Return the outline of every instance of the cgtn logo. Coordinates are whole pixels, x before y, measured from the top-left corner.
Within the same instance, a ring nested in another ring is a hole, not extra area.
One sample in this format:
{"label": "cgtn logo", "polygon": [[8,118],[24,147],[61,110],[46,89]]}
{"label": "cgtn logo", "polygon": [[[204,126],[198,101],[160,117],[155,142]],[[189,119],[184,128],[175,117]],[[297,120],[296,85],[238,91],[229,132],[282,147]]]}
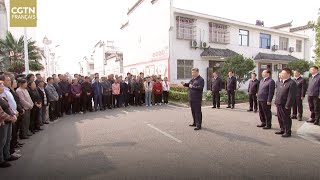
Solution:
{"label": "cgtn logo", "polygon": [[37,0],[10,0],[10,27],[36,27],[37,25]]}
{"label": "cgtn logo", "polygon": [[36,7],[12,7],[11,10],[11,18],[16,19],[23,19],[25,20],[34,19],[35,21],[36,17]]}

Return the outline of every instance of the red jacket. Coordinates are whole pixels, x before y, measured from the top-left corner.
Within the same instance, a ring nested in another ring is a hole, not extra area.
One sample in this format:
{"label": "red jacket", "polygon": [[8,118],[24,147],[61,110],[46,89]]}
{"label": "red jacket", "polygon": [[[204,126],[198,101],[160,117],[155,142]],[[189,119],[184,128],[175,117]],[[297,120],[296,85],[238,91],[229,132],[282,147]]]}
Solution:
{"label": "red jacket", "polygon": [[162,94],[162,84],[160,82],[156,82],[155,84],[154,82],[153,89],[154,94]]}

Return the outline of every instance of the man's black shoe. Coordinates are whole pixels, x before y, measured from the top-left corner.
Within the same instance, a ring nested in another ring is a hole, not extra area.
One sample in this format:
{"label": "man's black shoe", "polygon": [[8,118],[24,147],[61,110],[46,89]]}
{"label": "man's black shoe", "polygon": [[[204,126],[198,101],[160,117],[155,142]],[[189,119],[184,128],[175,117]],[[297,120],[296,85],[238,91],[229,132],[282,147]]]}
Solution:
{"label": "man's black shoe", "polygon": [[275,134],[279,135],[283,135],[284,133],[284,131],[277,131],[279,132],[275,132]]}
{"label": "man's black shoe", "polygon": [[267,125],[262,124],[260,125],[258,125],[256,126],[262,128],[266,126]]}
{"label": "man's black shoe", "polygon": [[220,109],[220,107],[217,107],[217,109]]}
{"label": "man's black shoe", "polygon": [[225,107],[228,108],[232,108],[229,106]]}
{"label": "man's black shoe", "polygon": [[314,123],[315,121],[316,120],[311,118],[306,122],[309,123]]}
{"label": "man's black shoe", "polygon": [[197,125],[194,124],[192,124],[188,126],[192,127],[195,127]]}
{"label": "man's black shoe", "polygon": [[216,108],[214,105],[212,108]]}
{"label": "man's black shoe", "polygon": [[272,128],[269,126],[263,127],[264,130],[267,130]]}
{"label": "man's black shoe", "polygon": [[297,116],[292,116],[291,119],[297,119]]}
{"label": "man's black shoe", "polygon": [[231,109],[234,109],[236,107],[232,106]]}
{"label": "man's black shoe", "polygon": [[254,110],[254,111],[256,114],[258,110]]}
{"label": "man's black shoe", "polygon": [[29,137],[25,136],[21,136],[20,139],[29,139]]}
{"label": "man's black shoe", "polygon": [[12,165],[8,162],[2,162],[4,163],[0,163],[0,168],[7,168],[11,166]]}
{"label": "man's black shoe", "polygon": [[9,159],[6,159],[6,161],[15,161],[19,159],[19,158],[12,155],[11,155]]}
{"label": "man's black shoe", "polygon": [[196,127],[194,130],[197,131],[202,129],[200,127]]}
{"label": "man's black shoe", "polygon": [[254,110],[250,109],[248,110],[246,111],[248,112],[252,112]]}

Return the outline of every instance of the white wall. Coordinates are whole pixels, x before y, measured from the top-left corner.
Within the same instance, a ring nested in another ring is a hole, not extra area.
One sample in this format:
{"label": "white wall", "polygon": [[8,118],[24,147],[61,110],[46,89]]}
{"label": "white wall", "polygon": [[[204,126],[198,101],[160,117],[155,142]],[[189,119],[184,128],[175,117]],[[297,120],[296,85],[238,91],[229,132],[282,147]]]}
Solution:
{"label": "white wall", "polygon": [[168,76],[169,41],[170,15],[170,1],[166,0],[162,0],[158,1],[154,4],[151,4],[151,1],[146,0],[141,4],[128,16],[129,22],[128,26],[123,29],[123,34],[125,37],[124,46],[125,44],[123,61],[124,69],[124,73],[130,72],[134,74],[138,74],[140,72],[145,72],[145,75],[150,75],[155,74],[164,76]]}
{"label": "white wall", "polygon": [[101,46],[99,45],[94,48],[95,53],[93,54],[94,64],[94,71],[95,73],[99,73],[100,77],[104,75],[104,51],[103,47],[99,47]]}
{"label": "white wall", "polygon": [[[230,24],[221,22],[216,22],[219,23],[229,25],[230,37],[230,44],[209,43],[210,47],[214,48],[227,49],[233,50],[237,53],[242,54],[246,57],[254,59],[259,52],[264,53],[275,54],[288,55],[290,54],[295,57],[301,59],[305,59],[304,46],[303,42],[302,52],[295,52],[291,53],[288,51],[279,50],[274,52],[270,49],[264,49],[260,48],[260,33],[271,34],[271,45],[279,45],[279,37],[285,37],[289,38],[289,47],[293,47],[296,48],[296,40],[306,41],[302,38],[294,35],[295,34],[290,35],[278,33],[270,32],[266,30],[262,31],[260,30],[234,24]],[[204,31],[204,39],[201,41],[209,42],[209,22],[214,22],[213,20],[176,13],[173,12],[171,26],[173,26],[173,30],[171,31],[172,51],[170,59],[171,59],[170,65],[171,69],[171,83],[178,84],[182,80],[186,81],[186,79],[177,79],[177,60],[179,59],[194,60],[194,67],[200,68],[200,74],[207,82],[207,69],[209,66],[209,60],[206,58],[201,58],[200,54],[203,52],[203,49],[195,49],[190,47],[190,40],[181,40],[176,38],[177,31],[176,24],[176,16],[190,17],[197,19],[196,23],[197,29],[197,40],[200,45],[200,30],[203,37],[203,29]],[[249,46],[239,46],[239,29],[248,30],[249,32]],[[256,68],[256,72],[258,72],[258,68]]]}
{"label": "white wall", "polygon": [[114,58],[111,58],[107,60],[107,64],[104,66],[105,70],[105,75],[113,74],[116,75],[124,75],[120,73],[120,61],[116,61],[116,57],[112,57]]}

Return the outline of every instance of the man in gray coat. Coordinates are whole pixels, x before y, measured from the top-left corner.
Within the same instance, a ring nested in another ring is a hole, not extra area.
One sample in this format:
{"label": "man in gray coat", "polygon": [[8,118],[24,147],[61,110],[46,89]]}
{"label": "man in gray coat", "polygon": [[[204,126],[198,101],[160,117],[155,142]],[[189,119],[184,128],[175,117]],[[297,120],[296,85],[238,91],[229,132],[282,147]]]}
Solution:
{"label": "man in gray coat", "polygon": [[48,100],[50,104],[49,105],[49,115],[50,121],[55,121],[57,119],[56,108],[56,103],[58,102],[59,98],[59,96],[56,90],[56,89],[53,84],[53,79],[54,78],[50,77],[48,78],[47,79],[47,84],[46,88],[45,88],[48,93]]}
{"label": "man in gray coat", "polygon": [[310,123],[314,123],[316,125],[320,125],[319,123],[320,113],[320,102],[319,98],[320,88],[320,75],[318,72],[318,67],[315,66],[311,67],[309,71],[312,76],[313,77],[310,77],[308,88],[308,101],[311,113],[311,118],[306,122]]}

